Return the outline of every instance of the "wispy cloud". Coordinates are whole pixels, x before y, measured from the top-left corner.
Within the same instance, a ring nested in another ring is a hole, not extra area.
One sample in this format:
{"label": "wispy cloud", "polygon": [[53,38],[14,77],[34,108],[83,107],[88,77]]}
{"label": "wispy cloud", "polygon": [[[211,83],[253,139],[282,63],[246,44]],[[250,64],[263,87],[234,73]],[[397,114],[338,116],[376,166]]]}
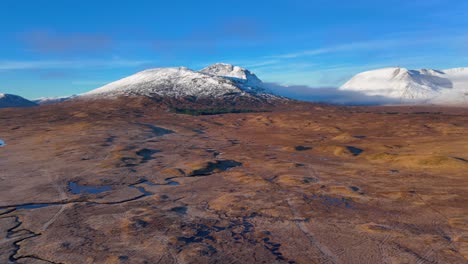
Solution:
{"label": "wispy cloud", "polygon": [[400,40],[373,40],[369,41],[349,43],[331,46],[327,47],[323,47],[315,49],[305,50],[293,53],[280,54],[268,56],[265,58],[280,59],[288,59],[302,57],[319,55],[339,52],[360,50],[379,49],[390,47],[394,47],[398,45],[403,45],[404,43]]}
{"label": "wispy cloud", "polygon": [[38,73],[41,80],[58,80],[69,79],[73,77],[77,74],[67,71],[53,69],[51,70],[47,69],[43,69],[45,70],[39,69],[40,70],[34,69],[36,70],[31,70]]}
{"label": "wispy cloud", "polygon": [[89,52],[93,53],[94,52],[109,51],[112,46],[112,38],[103,34],[66,33],[66,34],[48,30],[38,30],[34,31],[30,31],[19,35],[26,48],[34,52],[45,54],[63,54],[70,53]]}
{"label": "wispy cloud", "polygon": [[43,60],[21,61],[0,61],[0,70],[20,70],[43,69],[70,69],[93,68],[119,68],[140,66],[150,64],[154,61],[144,60],[135,60],[113,59],[107,60],[103,59],[101,60]]}
{"label": "wispy cloud", "polygon": [[423,36],[419,36],[418,33],[412,32],[406,32],[404,36],[394,36],[394,38],[361,41],[357,42],[344,43],[311,49],[288,53],[263,56],[267,59],[291,59],[303,57],[310,57],[319,55],[336,53],[380,50],[409,46],[414,46],[432,44],[443,44],[447,45],[453,43],[466,43],[468,36],[466,33],[458,34],[454,33],[446,36],[439,36],[435,38],[430,34]]}
{"label": "wispy cloud", "polygon": [[254,68],[262,67],[276,64],[280,63],[280,60],[262,60],[258,61],[248,61],[234,63],[241,65],[245,67]]}
{"label": "wispy cloud", "polygon": [[225,47],[254,46],[266,38],[266,34],[262,31],[261,26],[257,20],[246,18],[239,17],[233,18],[227,20],[223,19],[218,22],[208,27],[196,28],[177,37],[173,38],[160,38],[148,40],[153,44],[149,45],[157,51],[168,53],[177,53],[183,51],[210,53],[221,47]]}

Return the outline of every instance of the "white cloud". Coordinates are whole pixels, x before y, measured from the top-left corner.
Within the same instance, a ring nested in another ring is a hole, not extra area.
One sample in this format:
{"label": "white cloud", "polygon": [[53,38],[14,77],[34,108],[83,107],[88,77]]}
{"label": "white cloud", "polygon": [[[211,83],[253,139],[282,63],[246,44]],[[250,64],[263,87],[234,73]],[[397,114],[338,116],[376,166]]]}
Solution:
{"label": "white cloud", "polygon": [[258,60],[260,61],[255,61],[243,62],[237,63],[245,67],[249,67],[254,68],[260,67],[277,64],[281,62],[278,60]]}
{"label": "white cloud", "polygon": [[354,105],[388,105],[401,104],[402,102],[397,99],[388,98],[380,96],[370,96],[354,91],[345,91],[332,87],[313,87],[301,85],[296,85],[288,86],[275,83],[265,83],[271,90],[277,94],[295,99],[313,102],[318,102],[335,104]]}

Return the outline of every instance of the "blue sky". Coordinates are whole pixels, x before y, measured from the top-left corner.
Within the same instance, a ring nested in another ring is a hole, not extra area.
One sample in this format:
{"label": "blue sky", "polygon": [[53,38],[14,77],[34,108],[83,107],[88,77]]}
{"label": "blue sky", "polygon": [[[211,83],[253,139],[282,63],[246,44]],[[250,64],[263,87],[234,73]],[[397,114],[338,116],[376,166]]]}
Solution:
{"label": "blue sky", "polygon": [[413,68],[447,68],[468,66],[468,1],[444,0],[406,1],[391,0],[383,1],[294,0],[282,1],[190,1],[97,1],[37,0],[33,1],[1,0],[0,5],[0,92],[17,94],[31,99],[43,96],[71,95],[81,93],[147,68],[173,66],[186,66],[197,70],[216,62],[232,63],[251,69],[264,81],[290,85],[306,85],[312,87],[337,87],[358,72],[381,67],[394,66]]}

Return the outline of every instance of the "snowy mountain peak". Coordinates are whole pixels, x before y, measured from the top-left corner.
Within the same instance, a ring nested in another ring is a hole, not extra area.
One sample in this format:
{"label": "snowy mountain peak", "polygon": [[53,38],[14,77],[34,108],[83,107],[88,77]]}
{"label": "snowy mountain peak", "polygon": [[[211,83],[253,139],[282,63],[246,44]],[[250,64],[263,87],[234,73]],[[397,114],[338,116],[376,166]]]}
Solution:
{"label": "snowy mountain peak", "polygon": [[228,95],[256,96],[271,97],[262,86],[262,82],[251,72],[236,66],[224,64],[215,64],[201,71],[195,71],[184,67],[162,68],[148,69],[117,81],[111,83],[97,89],[81,95],[81,97],[110,97],[140,95],[147,96],[180,97],[220,97]]}
{"label": "snowy mountain peak", "polygon": [[241,67],[229,64],[223,63],[217,63],[204,68],[200,72],[230,79],[241,85],[244,89],[254,93],[272,93],[267,90],[260,79],[253,73],[248,70]]}
{"label": "snowy mountain peak", "polygon": [[174,97],[195,96],[219,96],[226,93],[235,92],[239,92],[233,82],[222,78],[208,75],[188,69],[184,67],[175,67],[171,68],[162,68],[148,69],[117,81],[113,82],[102,87],[82,95],[87,96],[99,95],[107,97],[126,95],[142,95],[149,96],[153,95]]}
{"label": "snowy mountain peak", "polygon": [[395,99],[399,99],[406,102],[438,102],[451,103],[453,100],[455,104],[461,103],[465,103],[466,97],[466,91],[468,88],[468,72],[464,68],[460,68],[442,71],[442,70],[427,69],[413,70],[397,67],[392,67],[363,72],[356,75],[342,86],[339,89],[344,90],[359,92],[369,96],[380,96]]}
{"label": "snowy mountain peak", "polygon": [[261,83],[261,81],[256,75],[252,73],[248,70],[240,67],[229,64],[221,63],[216,63],[205,68],[200,71],[201,72],[214,75],[223,77],[234,78],[247,81],[254,83]]}

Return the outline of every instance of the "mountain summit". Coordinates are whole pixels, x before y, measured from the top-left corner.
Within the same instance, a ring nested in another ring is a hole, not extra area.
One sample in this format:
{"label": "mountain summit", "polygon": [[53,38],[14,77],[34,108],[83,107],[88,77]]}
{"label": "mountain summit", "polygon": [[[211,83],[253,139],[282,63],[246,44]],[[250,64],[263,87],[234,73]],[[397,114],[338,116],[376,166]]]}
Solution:
{"label": "mountain summit", "polygon": [[109,98],[121,96],[138,96],[182,98],[187,97],[206,98],[247,97],[259,99],[266,99],[279,98],[274,95],[263,87],[262,81],[249,71],[239,67],[227,64],[214,64],[200,71],[195,71],[184,67],[168,68],[156,68],[143,71],[122,79],[81,95],[80,97],[89,98]]}
{"label": "mountain summit", "polygon": [[229,64],[221,63],[217,63],[204,68],[200,72],[230,79],[242,85],[245,89],[255,93],[262,92],[269,92],[265,87],[262,81],[254,74],[248,70],[240,67]]}
{"label": "mountain summit", "polygon": [[461,104],[465,103],[468,96],[468,69],[462,68],[443,70],[424,69],[418,70],[411,70],[398,67],[386,68],[363,72],[358,74],[340,87],[340,90],[359,92],[369,96],[381,96],[393,99],[399,99],[404,102],[413,103],[433,103],[456,104]]}

